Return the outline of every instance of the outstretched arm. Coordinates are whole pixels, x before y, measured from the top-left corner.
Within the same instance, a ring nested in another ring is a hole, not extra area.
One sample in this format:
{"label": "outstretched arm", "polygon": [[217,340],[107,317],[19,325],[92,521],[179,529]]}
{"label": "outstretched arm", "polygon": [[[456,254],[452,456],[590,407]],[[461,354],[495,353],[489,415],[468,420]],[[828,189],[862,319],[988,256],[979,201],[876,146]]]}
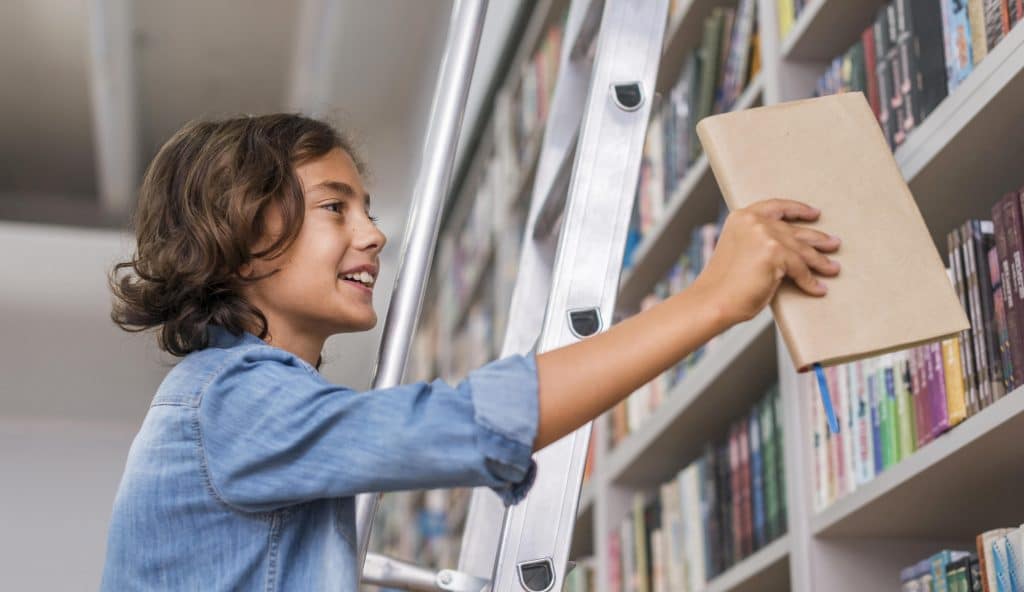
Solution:
{"label": "outstretched arm", "polygon": [[768,304],[783,280],[788,277],[807,294],[823,296],[826,290],[815,274],[834,276],[839,272],[838,263],[825,256],[839,247],[839,238],[791,222],[814,222],[821,212],[805,204],[787,200],[766,200],[728,215],[715,250],[703,272],[689,288],[593,337],[537,356],[539,391],[539,424],[534,450],[541,449],[585,424],[734,324],[751,319]]}

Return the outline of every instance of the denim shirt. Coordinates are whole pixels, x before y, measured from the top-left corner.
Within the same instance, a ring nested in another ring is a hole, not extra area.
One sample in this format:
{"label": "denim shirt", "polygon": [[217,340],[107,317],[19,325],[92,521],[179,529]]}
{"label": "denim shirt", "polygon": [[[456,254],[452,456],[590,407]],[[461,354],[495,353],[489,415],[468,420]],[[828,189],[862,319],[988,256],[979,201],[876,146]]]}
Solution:
{"label": "denim shirt", "polygon": [[328,382],[308,363],[247,333],[237,337],[216,326],[208,348],[189,354],[167,374],[131,447],[114,504],[101,589],[106,591],[159,590],[314,590],[357,591],[354,496],[363,492],[462,486],[490,486],[510,505],[520,500],[532,484],[537,467],[530,456],[538,419],[536,362],[534,356],[513,356],[485,365],[453,388],[440,380],[360,393]]}

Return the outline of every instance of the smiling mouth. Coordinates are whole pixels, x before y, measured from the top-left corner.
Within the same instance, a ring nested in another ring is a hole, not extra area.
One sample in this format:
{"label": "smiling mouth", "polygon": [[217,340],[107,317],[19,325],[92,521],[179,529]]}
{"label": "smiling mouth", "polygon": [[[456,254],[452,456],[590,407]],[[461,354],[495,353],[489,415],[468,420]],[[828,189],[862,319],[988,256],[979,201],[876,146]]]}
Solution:
{"label": "smiling mouth", "polygon": [[363,271],[363,272],[344,274],[338,276],[338,278],[347,282],[355,284],[361,287],[372,291],[376,280],[370,272]]}

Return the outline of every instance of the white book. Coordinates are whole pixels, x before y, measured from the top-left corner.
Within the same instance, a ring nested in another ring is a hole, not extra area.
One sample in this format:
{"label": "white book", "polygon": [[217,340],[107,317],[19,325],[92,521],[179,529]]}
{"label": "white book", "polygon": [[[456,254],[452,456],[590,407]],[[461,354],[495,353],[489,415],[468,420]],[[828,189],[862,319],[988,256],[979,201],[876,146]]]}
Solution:
{"label": "white book", "polygon": [[685,527],[685,543],[687,590],[694,592],[703,589],[706,579],[706,572],[705,567],[707,551],[704,546],[704,526],[701,508],[701,477],[699,469],[700,465],[696,462],[691,464],[681,473],[684,504],[682,508]]}

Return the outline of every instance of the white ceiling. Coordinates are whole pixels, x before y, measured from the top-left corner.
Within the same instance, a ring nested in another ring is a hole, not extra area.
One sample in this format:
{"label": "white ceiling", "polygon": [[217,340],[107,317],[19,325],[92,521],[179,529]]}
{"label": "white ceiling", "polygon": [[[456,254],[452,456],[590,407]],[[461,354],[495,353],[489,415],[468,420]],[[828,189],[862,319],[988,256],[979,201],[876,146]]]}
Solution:
{"label": "white ceiling", "polygon": [[[0,207],[0,365],[0,416],[55,416],[138,422],[171,359],[157,352],[151,335],[125,335],[110,323],[105,271],[131,251],[131,237],[124,230],[69,227],[65,213],[98,202],[92,113],[89,89],[88,0],[9,0],[0,5]],[[140,163],[143,167],[170,134],[192,118],[287,110],[292,100],[303,22],[300,4],[273,0],[139,0],[133,4]],[[332,36],[335,52],[320,80],[326,115],[356,136],[372,172],[369,184],[385,231],[391,238],[376,299],[379,311],[386,309],[436,76],[451,8],[451,0],[337,0]],[[491,1],[467,115],[470,122],[480,110],[487,86],[522,1]],[[325,353],[325,376],[358,388],[368,385],[380,330],[366,334],[332,338]],[[43,223],[3,222],[4,213],[24,210]]]}

